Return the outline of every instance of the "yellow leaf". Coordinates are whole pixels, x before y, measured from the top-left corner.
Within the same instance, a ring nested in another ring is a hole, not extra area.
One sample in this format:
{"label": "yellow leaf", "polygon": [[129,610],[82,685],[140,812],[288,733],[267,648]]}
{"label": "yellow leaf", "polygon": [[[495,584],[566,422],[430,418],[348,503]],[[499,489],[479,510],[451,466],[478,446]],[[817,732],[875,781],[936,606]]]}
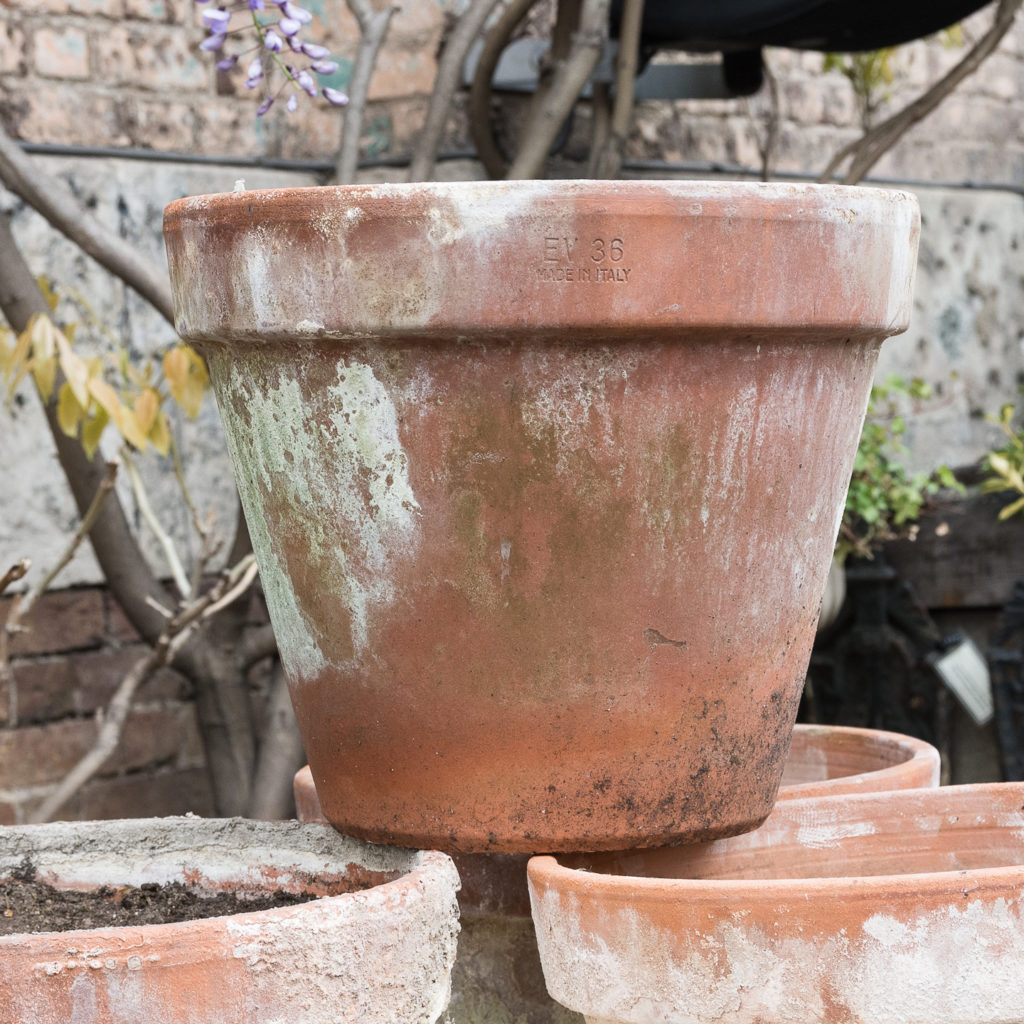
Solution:
{"label": "yellow leaf", "polygon": [[103,408],[99,408],[83,425],[81,442],[86,455],[91,459],[97,450],[101,436],[109,421],[109,417]]}
{"label": "yellow leaf", "polygon": [[117,424],[122,412],[121,402],[113,388],[101,379],[97,378],[88,379],[87,386],[88,392],[105,411],[113,422]]}
{"label": "yellow leaf", "polygon": [[59,301],[59,297],[54,288],[51,281],[45,275],[41,275],[37,280],[37,285],[52,312],[56,310]]}
{"label": "yellow leaf", "polygon": [[146,440],[132,412],[124,407],[113,388],[100,378],[93,378],[88,381],[89,392],[104,410],[127,442],[140,450],[145,450]]}
{"label": "yellow leaf", "polygon": [[72,350],[69,342],[61,332],[53,328],[54,334],[54,342],[57,350],[60,367],[80,404],[83,408],[87,408],[89,403],[88,388],[90,373],[88,364]]}
{"label": "yellow leaf", "polygon": [[44,400],[48,401],[53,393],[56,377],[56,359],[51,358],[37,358],[32,361],[32,371],[38,391]]}
{"label": "yellow leaf", "polygon": [[184,393],[189,371],[189,362],[185,347],[180,345],[170,349],[163,357],[163,372],[171,394],[175,401],[180,403]]}
{"label": "yellow leaf", "polygon": [[158,410],[151,428],[148,434],[148,440],[160,454],[166,456],[170,450],[171,436],[166,416],[162,410]]}
{"label": "yellow leaf", "polygon": [[169,351],[164,358],[164,374],[172,396],[191,419],[198,415],[205,390],[209,384],[209,380],[205,364],[196,352],[188,346],[180,345]]}
{"label": "yellow leaf", "polygon": [[57,349],[56,336],[59,332],[49,317],[42,315],[33,315],[27,328],[31,336],[34,355],[43,358],[52,358],[56,353]]}
{"label": "yellow leaf", "polygon": [[73,437],[77,435],[79,424],[84,414],[82,407],[78,402],[69,384],[65,380],[59,391],[56,413],[59,426],[66,435]]}
{"label": "yellow leaf", "polygon": [[142,435],[149,435],[159,410],[160,400],[159,394],[154,388],[148,387],[139,394],[134,403],[134,416]]}

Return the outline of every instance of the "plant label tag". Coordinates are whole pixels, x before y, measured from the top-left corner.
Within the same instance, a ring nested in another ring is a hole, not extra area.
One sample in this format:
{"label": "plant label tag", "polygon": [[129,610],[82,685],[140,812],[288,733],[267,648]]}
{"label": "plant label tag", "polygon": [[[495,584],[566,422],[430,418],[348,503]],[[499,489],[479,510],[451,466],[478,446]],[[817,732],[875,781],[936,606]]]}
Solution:
{"label": "plant label tag", "polygon": [[992,719],[994,712],[991,683],[987,664],[976,645],[969,638],[964,638],[946,653],[932,661],[933,668],[979,727],[985,725]]}

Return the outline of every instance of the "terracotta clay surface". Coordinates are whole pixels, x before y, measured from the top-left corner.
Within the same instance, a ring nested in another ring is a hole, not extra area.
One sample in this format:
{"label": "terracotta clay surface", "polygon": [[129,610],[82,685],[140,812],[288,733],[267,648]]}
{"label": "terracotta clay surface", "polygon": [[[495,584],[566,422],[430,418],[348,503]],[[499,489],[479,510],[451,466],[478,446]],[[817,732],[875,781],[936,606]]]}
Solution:
{"label": "terracotta clay surface", "polygon": [[0,1019],[5,1024],[294,1024],[399,1024],[434,1024],[447,1004],[458,929],[455,868],[444,854],[374,848],[319,825],[200,819],[189,817],[0,828],[0,878],[32,868],[38,878],[60,888],[87,888],[178,881],[200,890],[313,892],[324,897],[291,907],[174,924],[0,936]]}
{"label": "terracotta clay surface", "polygon": [[[938,786],[941,759],[935,747],[914,737],[885,731],[850,727],[796,724],[777,799],[785,799]],[[526,878],[527,855],[505,854],[457,854],[452,855],[462,882],[458,899],[463,915],[529,916],[530,910]],[[292,787],[299,821],[327,823],[308,764],[295,774]]]}
{"label": "terracotta clay surface", "polygon": [[752,184],[531,182],[380,186],[238,193],[179,201],[166,210],[165,232],[180,331],[208,360],[305,746],[326,816],[343,832],[378,841],[472,852],[617,848],[742,831],[755,826],[770,810],[782,771],[878,346],[907,323],[918,226],[915,199],[902,193],[827,187]]}
{"label": "terracotta clay surface", "polygon": [[940,779],[940,755],[934,745],[907,735],[872,729],[837,726],[797,724],[794,729],[790,751],[784,771],[778,798],[797,799],[812,796],[842,795],[850,793],[937,787]]}
{"label": "terracotta clay surface", "polygon": [[534,918],[548,990],[563,1004],[583,1013],[592,1024],[966,1024],[1020,1024],[1024,1009],[1024,782],[783,801],[757,832],[708,844],[633,853],[534,858],[528,867]]}

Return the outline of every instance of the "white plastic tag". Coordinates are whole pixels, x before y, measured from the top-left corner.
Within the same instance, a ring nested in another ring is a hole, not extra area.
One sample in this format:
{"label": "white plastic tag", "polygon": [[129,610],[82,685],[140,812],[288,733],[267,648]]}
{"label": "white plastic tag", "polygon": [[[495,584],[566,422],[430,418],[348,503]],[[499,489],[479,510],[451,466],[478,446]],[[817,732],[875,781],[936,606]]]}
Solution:
{"label": "white plastic tag", "polygon": [[993,718],[994,710],[990,677],[987,664],[977,646],[969,639],[965,638],[950,650],[932,663],[939,676],[979,727],[987,724]]}

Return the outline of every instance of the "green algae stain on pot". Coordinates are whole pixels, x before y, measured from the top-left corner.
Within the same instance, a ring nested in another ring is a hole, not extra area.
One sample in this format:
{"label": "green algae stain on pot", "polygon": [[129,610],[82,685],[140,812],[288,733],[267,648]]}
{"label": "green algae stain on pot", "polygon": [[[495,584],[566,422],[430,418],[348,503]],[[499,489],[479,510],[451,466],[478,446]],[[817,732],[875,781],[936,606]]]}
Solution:
{"label": "green algae stain on pot", "polygon": [[[390,396],[369,365],[339,359],[328,372],[305,373],[302,364],[287,375],[258,357],[242,364],[217,349],[210,356],[218,383],[218,402],[230,431],[239,487],[279,645],[295,681],[314,678],[328,666],[340,668],[362,656],[370,645],[374,613],[396,599],[390,570],[397,552],[416,550],[420,507],[408,480],[408,460],[399,439],[397,414]],[[287,530],[272,531],[267,522],[288,522]]]}

